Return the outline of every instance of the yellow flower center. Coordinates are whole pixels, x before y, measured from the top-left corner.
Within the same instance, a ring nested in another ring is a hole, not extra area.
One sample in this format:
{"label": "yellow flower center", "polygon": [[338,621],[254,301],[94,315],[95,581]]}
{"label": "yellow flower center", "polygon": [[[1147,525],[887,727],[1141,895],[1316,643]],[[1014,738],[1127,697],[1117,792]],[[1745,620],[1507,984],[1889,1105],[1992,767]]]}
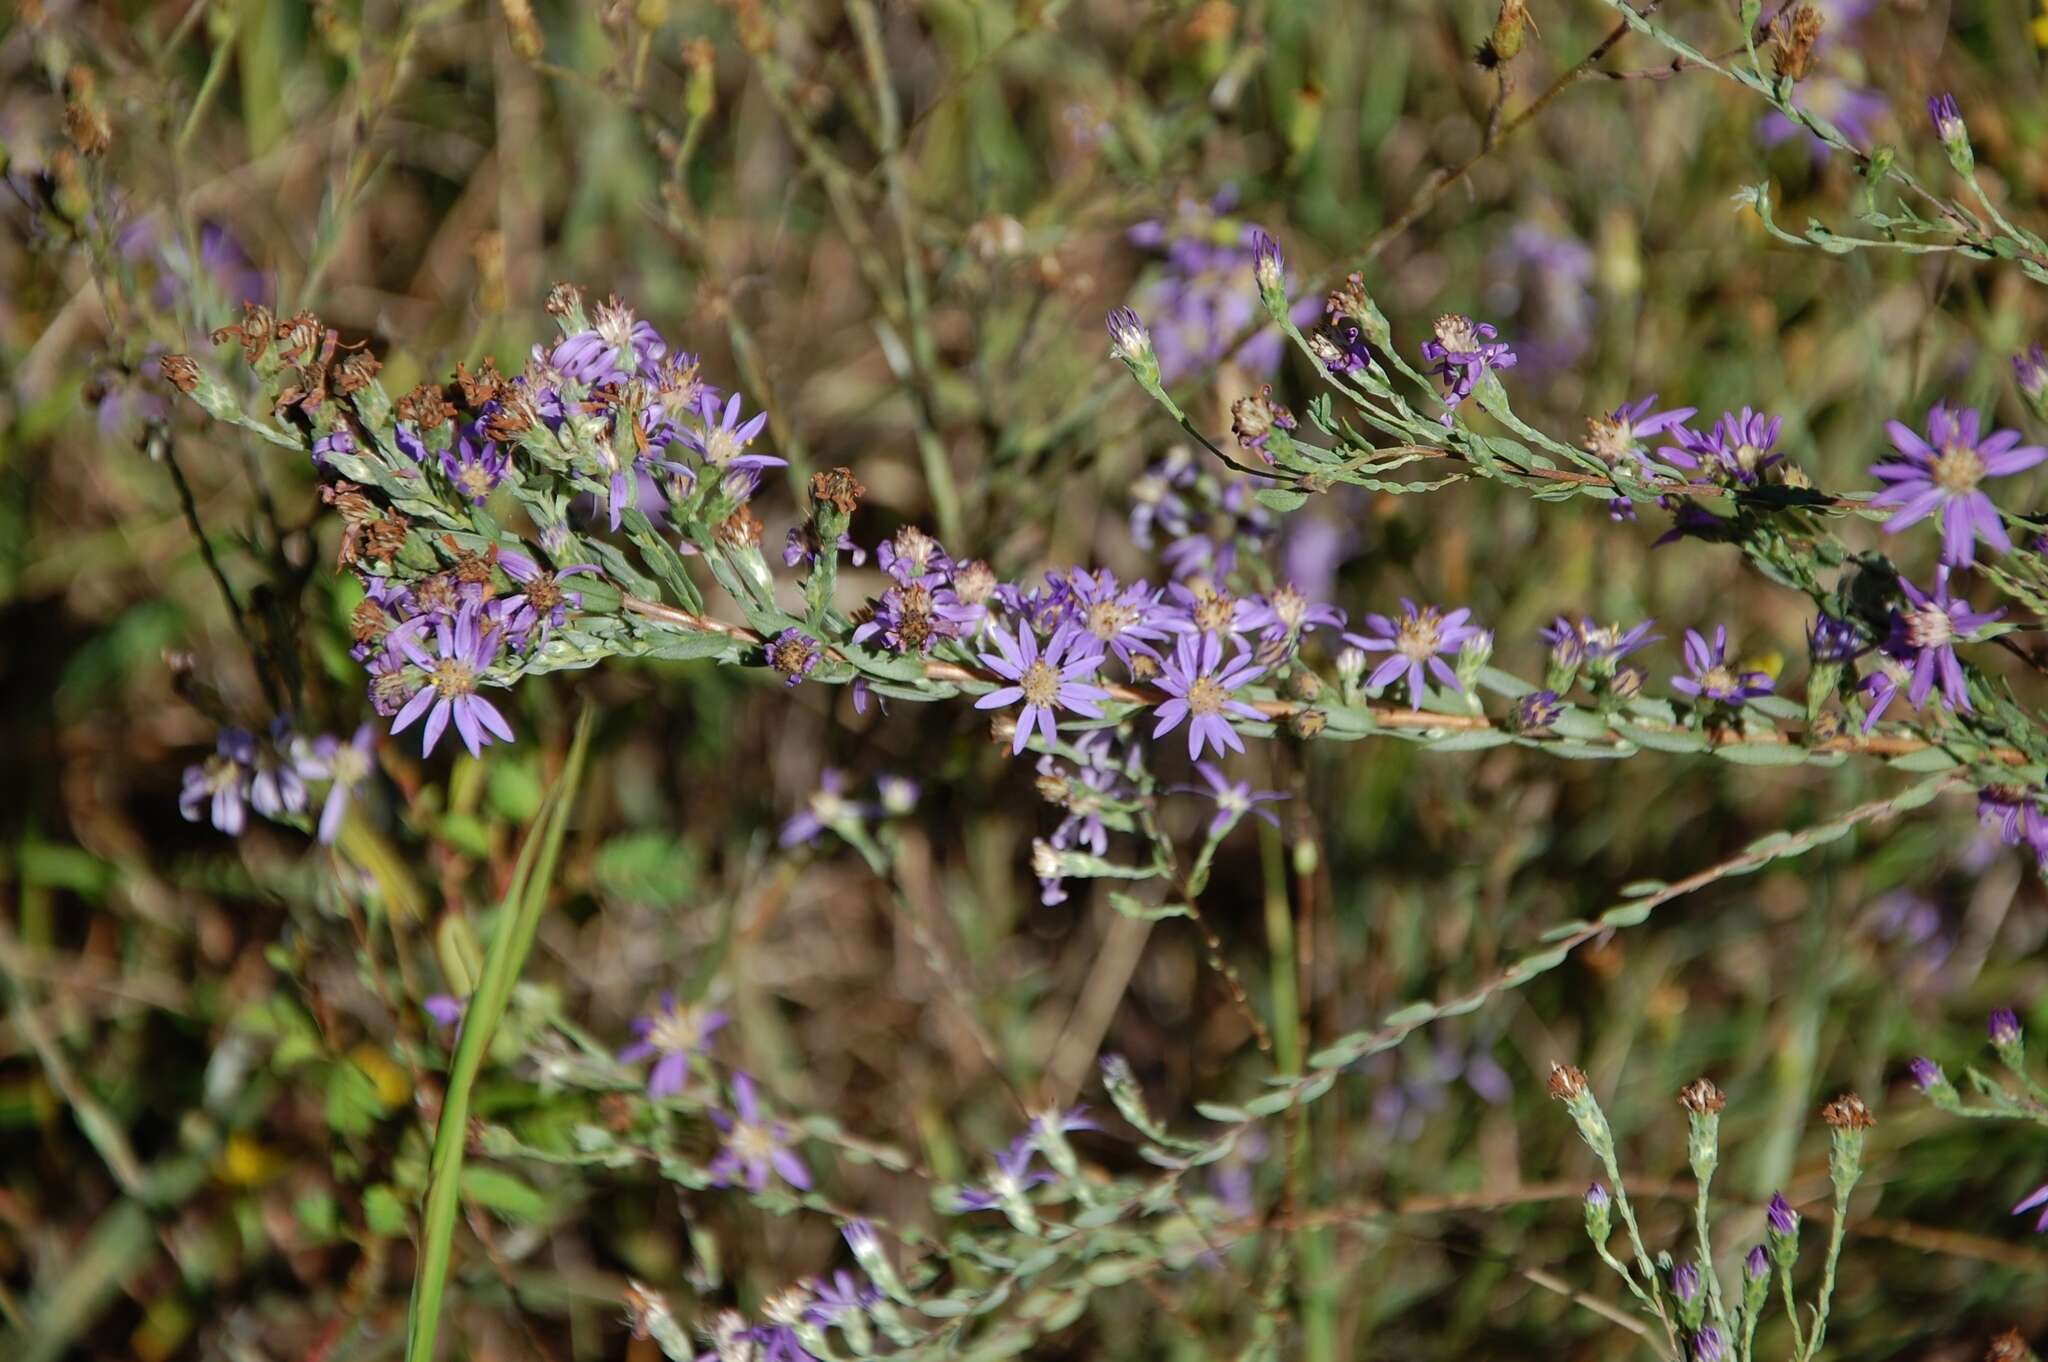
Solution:
{"label": "yellow flower center", "polygon": [[429,681],[444,698],[453,698],[475,692],[477,685],[476,671],[470,665],[457,659],[442,659],[434,664],[429,673]]}
{"label": "yellow flower center", "polygon": [[1984,477],[1986,470],[1984,460],[1973,446],[1949,444],[1943,446],[1934,460],[1931,471],[1932,481],[1941,489],[1952,494],[1962,494],[1974,490]]}
{"label": "yellow flower center", "polygon": [[1221,712],[1229,694],[1221,684],[1209,677],[1197,678],[1188,689],[1185,698],[1191,713],[1202,716],[1217,714]]}
{"label": "yellow flower center", "polygon": [[1051,706],[1057,698],[1061,679],[1057,671],[1041,659],[1031,664],[1025,671],[1019,682],[1027,705]]}

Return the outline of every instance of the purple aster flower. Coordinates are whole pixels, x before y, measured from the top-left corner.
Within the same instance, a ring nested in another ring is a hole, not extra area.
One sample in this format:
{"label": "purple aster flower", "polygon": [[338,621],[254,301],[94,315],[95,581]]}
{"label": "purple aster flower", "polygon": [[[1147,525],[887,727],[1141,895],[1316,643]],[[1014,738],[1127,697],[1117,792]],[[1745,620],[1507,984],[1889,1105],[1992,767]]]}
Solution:
{"label": "purple aster flower", "polygon": [[1748,699],[1771,693],[1774,687],[1770,676],[1760,671],[1736,672],[1727,657],[1727,630],[1725,626],[1716,626],[1712,644],[1696,630],[1686,630],[1684,650],[1691,676],[1672,679],[1672,688],[1700,699],[1739,706]]}
{"label": "purple aster flower", "polygon": [[2019,432],[2001,429],[1981,438],[1981,417],[1975,409],[1954,410],[1938,402],[1928,414],[1926,439],[1896,420],[1887,423],[1888,434],[1903,462],[1879,463],[1870,468],[1873,475],[1889,484],[1870,504],[1899,508],[1883,527],[1893,534],[1939,511],[1942,517],[1943,561],[1962,566],[1973,565],[1977,539],[2003,553],[2013,548],[1995,505],[1979,487],[1984,478],[2009,476],[2048,460],[2048,447],[2022,444]]}
{"label": "purple aster flower", "polygon": [[1442,660],[1443,655],[1454,655],[1466,641],[1478,637],[1482,631],[1468,622],[1472,611],[1464,606],[1445,614],[1433,606],[1420,607],[1403,597],[1404,616],[1398,623],[1381,614],[1368,614],[1365,622],[1372,635],[1343,634],[1345,641],[1366,652],[1387,652],[1391,654],[1367,678],[1368,687],[1386,687],[1405,674],[1411,708],[1419,709],[1426,689],[1425,668],[1449,689],[1462,692],[1463,688],[1454,670]]}
{"label": "purple aster flower", "polygon": [[[2021,1215],[2042,1207],[2048,1207],[2048,1183],[2044,1183],[2015,1205],[2011,1213],[2015,1215]],[[2044,1209],[2034,1225],[2035,1233],[2048,1232],[2048,1209]]]}
{"label": "purple aster flower", "polygon": [[388,636],[412,662],[426,673],[426,683],[398,713],[390,729],[395,735],[425,716],[423,754],[430,754],[451,720],[473,757],[494,739],[511,743],[515,734],[495,706],[476,692],[481,678],[496,658],[503,635],[501,628],[486,625],[478,607],[465,605],[452,621],[443,616],[435,620],[436,651],[430,654],[417,639],[413,625],[393,630]]}
{"label": "purple aster flower", "polygon": [[797,628],[791,627],[786,629],[767,645],[766,651],[769,664],[786,675],[786,687],[794,688],[816,668],[821,656],[817,641]]}
{"label": "purple aster flower", "polygon": [[1213,800],[1218,809],[1208,825],[1206,834],[1211,840],[1220,837],[1248,813],[1258,817],[1277,828],[1280,820],[1272,811],[1258,806],[1287,799],[1289,795],[1279,792],[1255,791],[1250,781],[1232,782],[1220,769],[1208,762],[1197,761],[1196,768],[1208,786],[1206,790],[1191,786],[1176,786],[1175,792],[1201,794]]}
{"label": "purple aster flower", "polygon": [[1189,757],[1199,760],[1205,747],[1243,752],[1243,743],[1225,716],[1232,714],[1259,722],[1264,716],[1252,705],[1235,698],[1235,693],[1265,673],[1248,651],[1242,650],[1225,662],[1222,641],[1216,633],[1181,634],[1171,658],[1166,661],[1157,685],[1171,697],[1158,707],[1153,737],[1158,738],[1187,720]]}
{"label": "purple aster flower", "polygon": [[735,1072],[730,1082],[734,1112],[712,1111],[711,1120],[724,1135],[724,1147],[708,1167],[718,1186],[744,1185],[756,1193],[765,1190],[773,1174],[800,1191],[811,1188],[811,1175],[802,1161],[790,1149],[793,1133],[785,1123],[767,1117],[760,1106],[753,1081],[745,1072]]}
{"label": "purple aster flower", "polygon": [[1262,228],[1253,228],[1250,239],[1255,280],[1262,293],[1284,292],[1286,285],[1286,270],[1284,254],[1276,240]]}
{"label": "purple aster flower", "polygon": [[1945,143],[1966,139],[1967,133],[1958,101],[1953,93],[1944,93],[1927,99],[1927,108],[1931,124],[1939,140]]}
{"label": "purple aster flower", "polygon": [[338,426],[316,438],[311,450],[311,457],[316,466],[327,467],[331,455],[352,455],[360,452],[360,448],[351,430],[344,426]]}
{"label": "purple aster flower", "polygon": [[1948,567],[1937,570],[1935,593],[1931,597],[1902,577],[1898,582],[1910,605],[1895,612],[1892,634],[1886,645],[1887,654],[1901,666],[1898,670],[1882,668],[1865,681],[1864,689],[1871,705],[1863,726],[1866,732],[1880,719],[1901,686],[1903,665],[1911,659],[1910,683],[1906,690],[1909,702],[1917,708],[1925,704],[1938,676],[1944,701],[1952,711],[1972,712],[1965,677],[1953,644],[2003,616],[2004,611],[1972,612],[1965,601],[1950,597]]}
{"label": "purple aster flower", "polygon": [[1671,1272],[1670,1283],[1673,1294],[1682,1303],[1689,1303],[1699,1296],[1701,1280],[1698,1267],[1689,1261],[1677,1265]]}
{"label": "purple aster flower", "polygon": [[1724,1355],[1724,1346],[1719,1330],[1712,1325],[1704,1325],[1692,1336],[1692,1362],[1722,1362]]}
{"label": "purple aster flower", "polygon": [[1047,1146],[1062,1143],[1063,1134],[1076,1131],[1100,1131],[1102,1127],[1087,1111],[1085,1105],[1065,1109],[1054,1107],[1038,1112],[1031,1116],[1026,1135],[1038,1149],[1044,1150]]}
{"label": "purple aster flower", "polygon": [[201,762],[185,769],[179,803],[181,814],[187,821],[197,822],[205,809],[214,828],[231,836],[239,836],[246,825],[246,810],[255,751],[255,738],[245,730],[230,727],[218,733],[215,753]]}
{"label": "purple aster flower", "polygon": [[1846,663],[1855,659],[1870,648],[1854,624],[1826,613],[1820,613],[1808,629],[1809,654],[1814,663]]}
{"label": "purple aster flower", "polygon": [[1945,1077],[1939,1064],[1929,1058],[1923,1056],[1914,1058],[1908,1065],[1910,1075],[1917,1088],[1923,1093],[1931,1091],[1945,1082]]}
{"label": "purple aster flower", "polygon": [[810,1287],[811,1301],[805,1312],[805,1320],[820,1327],[831,1327],[848,1316],[860,1314],[880,1301],[881,1293],[844,1269],[839,1269],[829,1278],[814,1278]]}
{"label": "purple aster flower", "polygon": [[1681,407],[1652,412],[1658,396],[1653,393],[1634,402],[1623,404],[1603,416],[1587,418],[1588,432],[1582,447],[1612,465],[1631,460],[1646,469],[1651,464],[1643,442],[1653,436],[1675,432],[1697,412],[1695,407]]}
{"label": "purple aster flower", "polygon": [[2008,1047],[2018,1042],[2022,1036],[2021,1027],[2015,1011],[2010,1008],[1998,1008],[1989,1014],[1987,1029],[1991,1045],[1998,1048]]}
{"label": "purple aster flower", "polygon": [[942,579],[948,578],[954,569],[953,560],[936,539],[915,525],[906,525],[877,548],[878,566],[901,586],[929,575]]}
{"label": "purple aster flower", "polygon": [[818,788],[810,797],[805,808],[784,823],[779,834],[779,844],[785,848],[816,842],[825,830],[850,822],[857,822],[869,812],[867,806],[846,798],[847,777],[845,771],[828,767],[821,770]]}
{"label": "purple aster flower", "polygon": [[1549,733],[1563,716],[1566,707],[1556,692],[1548,689],[1541,689],[1522,696],[1517,700],[1513,715],[1513,724],[1516,732],[1528,735],[1541,735]]}
{"label": "purple aster flower", "polygon": [[1265,640],[1298,639],[1319,627],[1341,630],[1347,621],[1345,613],[1336,607],[1313,601],[1290,582],[1284,584],[1268,595],[1251,598],[1248,608],[1239,615],[1239,622],[1244,629],[1258,631]]}
{"label": "purple aster flower", "polygon": [[454,1027],[460,1023],[466,1009],[466,1001],[449,994],[433,994],[422,1000],[421,1007],[438,1027],[445,1029]]}
{"label": "purple aster flower", "polygon": [[[1062,784],[1056,800],[1067,812],[1048,840],[1055,850],[1082,845],[1099,857],[1108,851],[1108,829],[1101,815],[1110,804],[1127,797],[1128,767],[1116,759],[1112,735],[1102,729],[1080,735],[1072,744],[1085,761],[1070,771],[1050,754],[1042,756],[1036,768],[1040,776]],[[1058,879],[1057,874],[1041,878]]]}
{"label": "purple aster flower", "polygon": [[1173,606],[1160,616],[1162,623],[1175,634],[1202,633],[1215,635],[1236,646],[1245,646],[1245,637],[1254,627],[1252,620],[1259,610],[1255,601],[1236,597],[1217,589],[1206,581],[1198,581],[1193,586],[1178,581],[1167,585],[1166,594],[1172,598]]}
{"label": "purple aster flower", "polygon": [[301,813],[307,807],[307,789],[292,751],[297,741],[287,718],[279,716],[271,722],[266,739],[255,743],[251,760],[252,773],[249,784],[249,802],[255,811],[267,818],[276,819]]}
{"label": "purple aster flower", "polygon": [[[1889,111],[1889,103],[1879,91],[1854,85],[1837,76],[1818,72],[1797,83],[1790,99],[1794,107],[1834,125],[1849,142],[1868,145],[1876,122]],[[1828,161],[1833,149],[1801,124],[1775,110],[1759,122],[1759,136],[1766,146],[1774,147],[1794,137],[1804,137],[1814,166]]]}
{"label": "purple aster flower", "polygon": [[1701,469],[1721,475],[1726,481],[1743,486],[1756,486],[1767,469],[1783,461],[1784,455],[1771,451],[1782,428],[1782,419],[1744,407],[1740,412],[1724,412],[1720,419],[1703,433],[1679,423],[1668,430],[1677,443],[1660,451],[1668,460],[1690,469]]}
{"label": "purple aster flower", "polygon": [[560,628],[566,623],[568,608],[582,608],[582,593],[562,586],[562,579],[575,575],[603,575],[596,564],[581,563],[558,569],[543,569],[535,559],[515,550],[499,550],[498,565],[523,590],[505,599],[504,605],[509,617],[516,612],[530,617],[523,628],[515,628],[514,632],[525,634],[537,626],[543,629]]}
{"label": "purple aster flower", "polygon": [[502,480],[510,458],[497,442],[483,438],[475,426],[461,430],[455,445],[441,452],[442,469],[459,494],[475,505],[482,505]]}
{"label": "purple aster flower", "polygon": [[2013,355],[2011,360],[2016,382],[2022,393],[2032,401],[2038,401],[2048,390],[2048,352],[2037,342],[2028,351]]}
{"label": "purple aster flower", "polygon": [[1616,664],[1630,654],[1662,639],[1650,632],[1656,622],[1649,618],[1625,630],[1619,623],[1602,626],[1589,619],[1582,619],[1575,624],[1560,615],[1539,635],[1551,645],[1553,659],[1571,659],[1574,670],[1579,663],[1591,664],[1594,671],[1603,675],[1611,675]]}
{"label": "purple aster flower", "polygon": [[[658,1009],[633,1021],[632,1029],[640,1039],[620,1052],[619,1058],[622,1063],[637,1063],[650,1058],[657,1059],[649,1074],[647,1090],[649,1098],[658,1099],[675,1094],[684,1087],[691,1057],[707,1051],[711,1038],[729,1021],[729,1014],[700,1003],[679,1004],[673,992],[663,992]],[[744,1074],[735,1077],[735,1093]]]}
{"label": "purple aster flower", "polygon": [[346,743],[332,735],[322,735],[314,740],[299,761],[299,771],[306,779],[330,781],[318,826],[318,841],[331,845],[337,836],[347,807],[357,789],[367,782],[375,768],[375,731],[372,723],[362,723]]}
{"label": "purple aster flower", "polygon": [[651,445],[659,447],[681,439],[681,431],[676,423],[695,411],[703,397],[718,395],[717,390],[703,381],[698,355],[677,351],[656,362],[646,383],[646,405],[641,412],[641,423]]}
{"label": "purple aster flower", "polygon": [[683,442],[696,450],[710,469],[726,475],[739,474],[755,479],[764,468],[786,466],[786,460],[763,454],[750,454],[745,451],[767,424],[766,411],[741,420],[741,395],[735,392],[728,398],[721,414],[716,397],[707,393],[698,404],[698,426],[685,432]]}
{"label": "purple aster flower", "polygon": [[875,604],[873,616],[854,629],[853,640],[859,644],[879,633],[890,648],[899,653],[928,653],[935,643],[956,639],[979,624],[986,614],[984,609],[962,605],[953,589],[942,586],[934,587],[929,580],[921,579],[890,587]]}
{"label": "purple aster flower", "polygon": [[1057,742],[1056,709],[1064,709],[1090,719],[1102,717],[1098,702],[1109,698],[1109,691],[1087,682],[1100,668],[1101,654],[1075,648],[1078,636],[1071,628],[1056,631],[1041,653],[1037,636],[1028,623],[1019,622],[1013,634],[996,627],[989,633],[997,652],[978,654],[982,664],[1010,683],[976,699],[976,709],[993,709],[1023,702],[1013,743],[1013,755],[1025,749],[1035,723],[1048,745]]}
{"label": "purple aster flower", "polygon": [[652,379],[659,377],[657,362],[667,354],[666,343],[651,323],[636,318],[632,310],[615,296],[596,307],[590,327],[566,337],[554,347],[548,362],[565,377],[588,386],[609,382],[621,383],[636,376]]}
{"label": "purple aster flower", "polygon": [[1172,611],[1161,603],[1161,593],[1142,580],[1124,586],[1108,568],[1092,573],[1076,568],[1068,576],[1072,618],[1076,628],[1077,642],[1101,655],[1106,649],[1129,667],[1133,651],[1157,657],[1152,644],[1169,638]]}
{"label": "purple aster flower", "polygon": [[1774,1194],[1767,1208],[1767,1222],[1769,1233],[1775,1236],[1788,1236],[1796,1233],[1801,1218],[1779,1191]]}
{"label": "purple aster flower", "polygon": [[1446,409],[1441,419],[1445,427],[1453,424],[1455,409],[1470,396],[1486,374],[1514,366],[1518,358],[1508,344],[1497,340],[1498,330],[1488,323],[1476,323],[1463,315],[1447,314],[1436,319],[1433,338],[1421,344],[1421,355],[1432,364],[1431,374],[1443,382]]}
{"label": "purple aster flower", "polygon": [[1981,825],[1996,828],[1999,842],[2007,846],[2028,848],[2041,860],[2048,864],[2048,817],[2044,817],[2038,793],[2019,786],[1999,785],[1981,789],[1978,793],[1977,817]]}
{"label": "purple aster flower", "polygon": [[1038,1149],[1029,1131],[1019,1136],[994,1157],[994,1167],[986,1187],[964,1186],[957,1192],[957,1205],[966,1210],[997,1209],[1007,1201],[1019,1197],[1030,1188],[1053,1180],[1050,1172],[1032,1167]]}

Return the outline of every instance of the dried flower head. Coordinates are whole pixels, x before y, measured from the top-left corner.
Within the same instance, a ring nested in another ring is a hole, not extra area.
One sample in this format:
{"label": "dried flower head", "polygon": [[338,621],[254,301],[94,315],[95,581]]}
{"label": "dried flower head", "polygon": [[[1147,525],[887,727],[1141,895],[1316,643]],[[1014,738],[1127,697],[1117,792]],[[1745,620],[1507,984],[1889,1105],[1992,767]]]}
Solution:
{"label": "dried flower head", "polygon": [[1548,1083],[1549,1094],[1556,1099],[1569,1102],[1581,1096],[1587,1091],[1588,1079],[1583,1070],[1574,1065],[1553,1064]]}
{"label": "dried flower head", "polygon": [[563,281],[553,285],[546,296],[544,307],[547,314],[559,318],[570,317],[582,310],[582,296],[579,289],[572,283]]}
{"label": "dried flower head", "polygon": [[810,486],[811,497],[817,502],[831,504],[843,514],[851,515],[867,491],[849,468],[839,467],[812,475]]}
{"label": "dried flower head", "polygon": [[1821,1114],[1825,1124],[1834,1130],[1867,1130],[1874,1127],[1875,1121],[1864,1101],[1855,1092],[1848,1092],[1825,1104]]}
{"label": "dried flower head", "polygon": [[159,370],[163,377],[180,391],[188,394],[194,391],[200,379],[200,371],[190,356],[182,354],[167,354],[159,360]]}
{"label": "dried flower head", "polygon": [[1701,1077],[1686,1085],[1680,1092],[1678,1101],[1687,1111],[1697,1115],[1717,1114],[1725,1107],[1726,1099],[1721,1090],[1709,1080]]}
{"label": "dried flower head", "polygon": [[1787,15],[1781,13],[1771,26],[1770,35],[1774,70],[1779,77],[1795,82],[1804,79],[1812,68],[1816,47],[1824,26],[1824,16],[1810,4],[1800,4]]}

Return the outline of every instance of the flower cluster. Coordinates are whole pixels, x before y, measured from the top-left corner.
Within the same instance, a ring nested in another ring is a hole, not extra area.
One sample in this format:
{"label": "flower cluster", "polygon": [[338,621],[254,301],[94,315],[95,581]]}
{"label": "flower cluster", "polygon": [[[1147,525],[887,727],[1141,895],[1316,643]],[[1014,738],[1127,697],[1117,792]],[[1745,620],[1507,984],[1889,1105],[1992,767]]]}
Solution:
{"label": "flower cluster", "polygon": [[348,807],[375,769],[375,729],[365,722],[347,740],[333,735],[306,736],[296,732],[288,719],[279,718],[262,738],[238,728],[223,729],[217,736],[215,753],[184,771],[179,801],[181,814],[190,822],[204,818],[221,832],[238,837],[245,828],[249,809],[275,822],[302,824],[311,813],[314,786],[326,784],[314,830],[320,843],[332,843],[338,838]]}

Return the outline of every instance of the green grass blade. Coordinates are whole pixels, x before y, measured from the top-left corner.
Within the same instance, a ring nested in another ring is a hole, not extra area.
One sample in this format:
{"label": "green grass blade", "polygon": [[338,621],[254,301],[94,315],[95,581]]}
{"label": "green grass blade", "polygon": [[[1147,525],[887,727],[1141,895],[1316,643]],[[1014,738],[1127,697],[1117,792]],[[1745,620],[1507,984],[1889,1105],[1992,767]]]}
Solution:
{"label": "green grass blade", "polygon": [[439,1320],[450,1266],[471,1095],[489,1043],[534,940],[582,772],[593,715],[587,708],[579,721],[564,771],[545,800],[523,847],[499,915],[500,927],[487,952],[482,979],[466,1010],[435,1135],[421,1225],[418,1265],[408,1322],[407,1362],[431,1362],[436,1348]]}

